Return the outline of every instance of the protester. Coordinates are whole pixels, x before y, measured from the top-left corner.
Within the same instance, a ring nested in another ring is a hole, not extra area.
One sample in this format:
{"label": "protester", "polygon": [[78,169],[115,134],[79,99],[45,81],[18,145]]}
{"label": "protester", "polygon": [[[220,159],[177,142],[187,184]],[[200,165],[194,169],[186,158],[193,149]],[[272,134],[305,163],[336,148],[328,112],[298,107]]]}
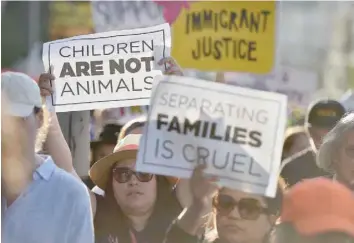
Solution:
{"label": "protester", "polygon": [[129,121],[123,126],[119,134],[118,139],[120,140],[124,138],[126,136],[130,134],[141,134],[143,133],[143,129],[146,123],[146,118],[145,116],[141,116],[141,117],[136,118]]}
{"label": "protester", "polygon": [[333,179],[338,181],[353,191],[354,191],[354,113],[350,113],[341,119],[333,129],[328,133],[324,139],[324,141],[319,150],[317,158],[317,162],[318,166],[329,173],[334,174]]}
{"label": "protester", "polygon": [[[119,141],[123,139],[125,137],[130,134],[142,134],[144,125],[145,125],[146,121],[146,117],[144,116],[143,116],[130,120],[132,121],[129,121],[121,128],[113,147],[116,145],[117,141]],[[96,185],[92,189],[93,192],[99,195],[104,195],[104,191]],[[113,150],[114,149],[112,149],[110,153],[112,153]],[[99,160],[95,160],[93,162],[97,161]],[[91,164],[90,168],[92,166]]]}
{"label": "protester", "polygon": [[[270,198],[264,197],[226,188],[219,189],[215,184],[216,178],[208,178],[202,173],[206,166],[198,166],[194,171],[191,180],[191,188],[193,196],[193,203],[172,225],[166,236],[166,243],[178,243],[182,242],[186,243],[207,242],[232,243],[242,242],[243,243],[261,243],[266,239],[275,222],[281,206],[283,192],[285,188],[284,182],[280,182],[277,191],[275,198]],[[208,208],[212,203],[214,211],[210,217],[216,217],[217,239],[213,239],[211,235],[202,238],[198,237],[198,226],[209,211]]]}
{"label": "protester", "polygon": [[[40,91],[35,81],[28,76],[20,73],[6,72],[1,74],[1,82],[2,94],[6,96],[3,117],[7,122],[2,123],[2,135],[6,135],[2,140],[2,148],[6,149],[6,156],[2,162],[2,242],[27,242],[32,243],[45,242],[83,242],[94,242],[92,219],[89,197],[86,188],[68,173],[56,167],[51,156],[40,156],[35,153],[35,146],[44,141],[42,137],[36,134],[41,131],[43,126],[48,128],[43,121],[43,112]],[[12,130],[16,144],[12,144],[14,150],[3,143],[8,143],[9,134],[5,132],[7,129]],[[52,136],[51,127],[49,131],[43,133]],[[52,146],[47,143],[50,155]],[[16,138],[16,133],[20,134],[20,139]],[[16,174],[18,168],[17,178],[11,176]],[[13,127],[7,127],[10,123]],[[18,167],[13,169],[12,165]]]}
{"label": "protester", "polygon": [[163,227],[167,227],[172,220],[181,212],[181,207],[177,199],[174,195],[171,187],[165,177],[151,174],[135,172],[135,163],[141,135],[128,135],[119,143],[112,154],[96,162],[90,170],[90,177],[97,186],[105,191],[105,197],[96,197],[97,204],[95,222],[95,229],[97,242],[106,242],[109,237],[118,238],[118,242],[130,242],[131,237],[139,242],[162,242],[165,233]]}
{"label": "protester", "polygon": [[[135,162],[137,154],[139,140],[141,135],[131,134],[120,141],[117,145],[112,154],[105,157],[95,163],[90,170],[90,176],[93,182],[99,187],[105,191],[104,196],[90,192],[92,210],[94,217],[96,242],[139,242],[144,241],[145,243],[154,242],[162,242],[166,231],[171,222],[182,210],[181,204],[166,177],[149,174],[139,173],[135,172]],[[49,74],[42,74],[40,80],[39,85],[44,96],[49,96],[52,92],[49,80],[53,80],[56,78]],[[71,159],[58,164],[59,167],[64,168],[78,178],[80,178],[74,169]],[[57,140],[59,146],[67,146],[65,140]],[[171,59],[167,58],[166,61],[171,62]]]}
{"label": "protester", "polygon": [[287,158],[290,157],[295,154],[302,151],[310,146],[307,136],[305,128],[302,126],[294,126],[296,127],[291,127],[287,128],[283,147],[282,157],[282,161]]}
{"label": "protester", "polygon": [[[113,150],[116,144],[118,137],[118,135],[121,129],[121,126],[116,124],[106,124],[103,128],[99,135],[97,139],[90,142],[91,154],[90,165],[90,169],[94,163],[100,159],[112,153]],[[93,182],[88,178],[83,178],[84,183],[85,182],[86,186],[92,189],[94,186]]]}
{"label": "protester", "polygon": [[330,175],[316,165],[316,153],[322,142],[324,136],[332,129],[345,113],[344,107],[338,102],[334,100],[321,100],[311,105],[306,118],[305,128],[309,136],[311,146],[308,149],[304,150],[285,160],[282,166],[281,175],[285,180],[287,184],[291,186],[303,179],[312,178],[322,176],[328,176]]}
{"label": "protester", "polygon": [[354,194],[342,185],[338,183],[325,178],[316,178],[307,180],[299,183],[293,187],[286,193],[284,197],[280,222],[271,234],[270,241],[272,243],[354,243]]}

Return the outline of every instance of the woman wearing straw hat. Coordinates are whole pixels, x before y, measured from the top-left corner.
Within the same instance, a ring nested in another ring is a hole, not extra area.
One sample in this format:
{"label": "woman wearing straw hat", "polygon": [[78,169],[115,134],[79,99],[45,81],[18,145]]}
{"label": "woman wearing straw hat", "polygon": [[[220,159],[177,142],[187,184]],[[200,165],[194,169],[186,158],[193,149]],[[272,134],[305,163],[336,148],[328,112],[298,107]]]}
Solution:
{"label": "woman wearing straw hat", "polygon": [[[92,180],[96,185],[105,191],[105,196],[96,195],[90,191],[92,210],[94,217],[94,221],[96,237],[96,242],[145,243],[158,243],[163,241],[167,228],[175,217],[180,213],[182,208],[168,181],[165,177],[144,173],[135,172],[135,162],[139,145],[140,135],[134,134],[130,134],[120,141],[114,149],[113,153],[97,161],[92,167],[89,173]],[[51,94],[52,90],[49,81],[56,78],[49,74],[44,74],[40,80],[39,84],[43,96],[47,96]],[[159,64],[168,64],[169,66],[167,73],[171,74],[180,72],[178,66],[172,58],[165,58]],[[64,164],[57,165],[79,178],[74,169],[71,161],[68,161]]]}

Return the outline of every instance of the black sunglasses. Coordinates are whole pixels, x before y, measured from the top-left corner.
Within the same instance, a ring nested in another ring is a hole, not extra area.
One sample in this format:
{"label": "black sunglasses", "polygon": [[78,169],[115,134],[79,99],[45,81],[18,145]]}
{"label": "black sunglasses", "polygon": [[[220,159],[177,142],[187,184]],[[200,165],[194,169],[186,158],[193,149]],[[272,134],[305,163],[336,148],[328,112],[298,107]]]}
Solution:
{"label": "black sunglasses", "polygon": [[153,174],[148,173],[136,172],[131,170],[131,169],[124,167],[117,167],[113,169],[113,177],[117,182],[121,183],[125,183],[131,180],[131,179],[133,175],[141,182],[148,182],[153,178]]}
{"label": "black sunglasses", "polygon": [[223,215],[227,215],[231,213],[234,209],[236,207],[237,207],[239,214],[242,219],[249,220],[257,220],[261,214],[268,214],[268,209],[263,207],[262,207],[261,203],[257,199],[251,198],[243,198],[236,202],[231,196],[219,194],[218,196],[214,198],[213,203],[214,206],[219,214]]}

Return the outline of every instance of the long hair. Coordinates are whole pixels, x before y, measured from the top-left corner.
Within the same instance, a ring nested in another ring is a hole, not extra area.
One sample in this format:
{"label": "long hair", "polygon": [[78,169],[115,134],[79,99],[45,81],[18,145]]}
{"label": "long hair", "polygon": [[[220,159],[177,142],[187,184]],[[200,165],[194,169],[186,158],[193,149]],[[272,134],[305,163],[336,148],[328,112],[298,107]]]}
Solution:
{"label": "long hair", "polygon": [[[129,221],[117,203],[113,192],[112,177],[112,173],[111,173],[109,182],[106,188],[104,197],[98,197],[96,214],[94,222],[95,228],[96,242],[102,241],[107,242],[107,237],[118,238],[119,243],[131,243],[130,232],[130,226]],[[156,243],[164,241],[165,231],[172,221],[178,216],[182,209],[167,179],[163,176],[155,175],[157,182],[157,196],[152,214],[149,219],[145,227],[144,232],[146,232],[146,242]]]}

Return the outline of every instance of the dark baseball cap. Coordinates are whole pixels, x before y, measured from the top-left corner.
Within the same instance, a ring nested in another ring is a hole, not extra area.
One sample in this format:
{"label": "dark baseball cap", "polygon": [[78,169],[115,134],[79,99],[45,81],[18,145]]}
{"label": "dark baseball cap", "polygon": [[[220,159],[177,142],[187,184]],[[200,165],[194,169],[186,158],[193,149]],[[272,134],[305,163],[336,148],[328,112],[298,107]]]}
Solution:
{"label": "dark baseball cap", "polygon": [[324,100],[321,100],[316,102],[311,105],[310,105],[306,119],[306,122],[308,126],[317,127],[329,128],[333,128],[336,124],[343,116],[346,112],[346,111],[342,104],[337,101],[328,99]]}

